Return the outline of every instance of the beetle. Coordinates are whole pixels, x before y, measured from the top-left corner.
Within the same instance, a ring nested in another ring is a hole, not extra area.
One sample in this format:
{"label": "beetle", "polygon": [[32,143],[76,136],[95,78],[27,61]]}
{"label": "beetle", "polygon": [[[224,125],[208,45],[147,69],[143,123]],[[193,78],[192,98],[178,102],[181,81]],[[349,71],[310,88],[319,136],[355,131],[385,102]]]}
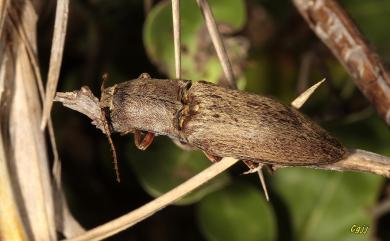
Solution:
{"label": "beetle", "polygon": [[271,98],[242,91],[229,89],[204,81],[193,82],[188,80],[152,79],[149,75],[144,73],[139,78],[117,84],[111,87],[103,88],[100,104],[111,129],[122,134],[134,133],[135,144],[139,149],[144,150],[150,145],[156,135],[165,135],[186,145],[197,148],[203,151],[211,161],[215,162],[224,157],[233,157],[251,163],[273,164],[293,166],[318,165],[333,163],[341,159],[347,155],[348,151],[338,140],[314,122],[293,107],[285,105]]}

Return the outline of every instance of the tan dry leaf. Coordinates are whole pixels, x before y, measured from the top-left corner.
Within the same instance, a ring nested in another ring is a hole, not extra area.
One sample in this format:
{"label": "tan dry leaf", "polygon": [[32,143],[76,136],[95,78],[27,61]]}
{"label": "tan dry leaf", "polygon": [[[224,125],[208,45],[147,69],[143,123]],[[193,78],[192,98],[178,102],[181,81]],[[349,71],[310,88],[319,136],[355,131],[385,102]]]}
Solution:
{"label": "tan dry leaf", "polygon": [[13,81],[14,87],[13,100],[11,108],[9,124],[9,134],[11,147],[9,148],[10,176],[16,199],[16,203],[21,211],[22,222],[29,238],[33,240],[51,241],[56,239],[51,180],[49,172],[46,146],[44,134],[39,127],[41,115],[41,107],[37,87],[36,75],[28,51],[30,48],[34,53],[36,50],[36,27],[37,17],[31,2],[27,0],[20,2],[12,2],[9,8],[9,17],[5,26],[10,34],[8,43],[3,40],[2,44],[11,46],[13,50],[9,54],[11,58],[15,59],[14,67],[15,75],[9,81]]}
{"label": "tan dry leaf", "polygon": [[8,78],[12,76],[13,69],[12,62],[9,58],[9,50],[2,49],[0,52],[0,56],[3,57],[0,64],[0,131],[1,129],[0,137],[0,201],[0,240],[24,241],[28,240],[24,228],[13,190],[12,183],[9,173],[9,163],[7,160],[9,141],[6,137],[8,133],[9,104],[11,103],[12,93],[10,83]]}

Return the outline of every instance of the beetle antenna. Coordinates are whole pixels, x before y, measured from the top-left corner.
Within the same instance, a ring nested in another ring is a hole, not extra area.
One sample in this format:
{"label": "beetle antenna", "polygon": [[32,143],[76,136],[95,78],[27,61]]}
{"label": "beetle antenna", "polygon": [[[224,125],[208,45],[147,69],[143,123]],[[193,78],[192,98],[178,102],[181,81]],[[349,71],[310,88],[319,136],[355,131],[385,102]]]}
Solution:
{"label": "beetle antenna", "polygon": [[[117,182],[120,182],[120,178],[118,161],[117,156],[116,150],[112,139],[111,137],[111,133],[108,121],[106,117],[106,113],[105,109],[101,106],[100,105],[100,110],[102,125],[103,125],[104,131],[111,147],[112,154],[113,158],[114,168]],[[103,94],[105,83],[107,81],[108,77],[108,73],[104,73],[102,77],[101,91],[101,95]],[[101,103],[102,96],[101,96],[100,103]]]}

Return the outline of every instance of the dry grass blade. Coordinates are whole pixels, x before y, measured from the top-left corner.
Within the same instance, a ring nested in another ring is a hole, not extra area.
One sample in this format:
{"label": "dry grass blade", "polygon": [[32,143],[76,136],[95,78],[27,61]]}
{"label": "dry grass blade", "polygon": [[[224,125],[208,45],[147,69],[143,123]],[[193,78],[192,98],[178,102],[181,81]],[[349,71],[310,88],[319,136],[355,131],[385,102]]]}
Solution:
{"label": "dry grass blade", "polygon": [[65,198],[63,193],[60,179],[61,175],[61,168],[60,161],[56,161],[58,162],[54,162],[53,170],[53,174],[54,178],[59,180],[55,180],[56,190],[55,200],[56,208],[56,225],[57,231],[62,233],[67,238],[82,234],[85,230],[81,226],[74,218],[70,212]]}
{"label": "dry grass blade", "polygon": [[70,212],[66,202],[65,197],[62,196],[63,199],[62,202],[64,205],[62,209],[62,218],[61,223],[62,221],[62,226],[59,231],[61,231],[64,236],[68,238],[83,234],[85,231],[84,229],[73,216]]}
{"label": "dry grass blade", "polygon": [[223,42],[214,17],[211,9],[207,1],[208,0],[196,0],[198,5],[199,6],[205,20],[206,25],[216,52],[226,78],[229,87],[236,90],[236,84],[231,64],[228,56]]}
{"label": "dry grass blade", "polygon": [[175,60],[175,77],[178,79],[182,78],[181,77],[181,44],[180,23],[180,0],[172,0],[172,7],[173,27],[174,42]]}
{"label": "dry grass blade", "polygon": [[363,93],[372,103],[380,115],[390,127],[390,77],[382,62],[374,51],[370,49],[364,38],[355,25],[352,20],[340,5],[335,0],[293,0],[295,5],[308,24],[321,40],[324,42],[354,79],[356,84]]}
{"label": "dry grass blade", "polygon": [[58,0],[57,3],[56,13],[52,44],[50,60],[49,69],[46,88],[46,92],[43,110],[41,125],[41,129],[45,128],[47,121],[49,117],[58,82],[62,60],[65,39],[66,33],[66,28],[68,20],[68,16],[69,0]]}
{"label": "dry grass blade", "polygon": [[239,160],[232,158],[224,158],[219,162],[214,164],[182,184],[152,201],[137,209],[125,215],[93,229],[75,238],[67,239],[67,241],[84,241],[101,240],[111,236],[130,227],[147,218],[163,208],[177,200],[197,188],[235,164]]}

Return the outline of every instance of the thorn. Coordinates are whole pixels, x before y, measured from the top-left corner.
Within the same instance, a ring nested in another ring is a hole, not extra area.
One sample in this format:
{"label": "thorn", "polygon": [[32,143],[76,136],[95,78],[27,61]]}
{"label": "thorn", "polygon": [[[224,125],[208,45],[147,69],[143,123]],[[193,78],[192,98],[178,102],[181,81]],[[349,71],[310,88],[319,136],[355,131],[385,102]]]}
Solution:
{"label": "thorn", "polygon": [[252,168],[242,174],[243,175],[245,175],[257,172],[263,189],[265,196],[266,200],[269,202],[269,196],[267,187],[265,181],[264,176],[262,170],[262,169],[264,165],[262,164],[258,164],[258,166],[254,168]]}
{"label": "thorn", "polygon": [[323,79],[309,88],[298,96],[296,99],[291,102],[291,106],[295,107],[297,109],[301,108],[303,105],[314,92],[326,79],[325,78]]}
{"label": "thorn", "polygon": [[262,169],[262,165],[258,167],[260,167],[261,168],[257,170],[258,175],[263,189],[266,199],[269,202],[270,201],[267,187],[266,185],[264,176],[261,167]]}

